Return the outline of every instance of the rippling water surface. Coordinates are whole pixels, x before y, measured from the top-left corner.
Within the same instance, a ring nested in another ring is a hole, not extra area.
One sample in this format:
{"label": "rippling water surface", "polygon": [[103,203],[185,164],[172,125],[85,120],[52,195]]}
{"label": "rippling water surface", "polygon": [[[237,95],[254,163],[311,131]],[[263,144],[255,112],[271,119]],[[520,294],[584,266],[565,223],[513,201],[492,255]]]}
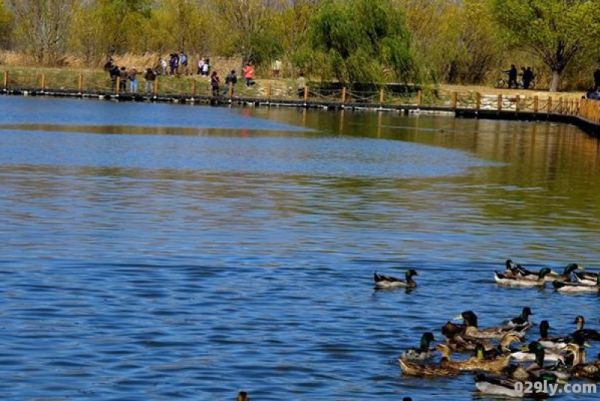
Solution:
{"label": "rippling water surface", "polygon": [[[264,109],[239,109],[2,97],[0,124],[0,396],[4,400],[225,400],[246,389],[254,400],[384,400],[477,399],[471,374],[452,379],[426,380],[403,377],[395,360],[405,347],[416,345],[423,331],[438,331],[443,323],[467,308],[479,313],[481,326],[496,325],[531,305],[536,320],[549,319],[556,335],[572,332],[575,314],[585,314],[591,327],[600,327],[599,296],[563,296],[547,290],[512,290],[495,287],[491,273],[508,257],[530,264],[561,266],[573,261],[600,269],[600,143],[571,126],[538,123],[478,121],[436,116]],[[409,267],[419,270],[419,288],[413,292],[373,292],[373,271],[401,275]]]}

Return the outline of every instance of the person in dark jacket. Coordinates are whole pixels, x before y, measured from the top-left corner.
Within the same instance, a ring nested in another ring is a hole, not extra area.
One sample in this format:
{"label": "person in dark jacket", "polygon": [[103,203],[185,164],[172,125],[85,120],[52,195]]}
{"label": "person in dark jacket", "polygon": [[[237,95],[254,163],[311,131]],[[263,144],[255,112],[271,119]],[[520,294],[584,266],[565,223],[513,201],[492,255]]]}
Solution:
{"label": "person in dark jacket", "polygon": [[223,93],[224,97],[230,89],[231,90],[230,95],[233,96],[234,92],[234,87],[237,83],[237,76],[235,70],[231,70],[231,72],[226,76],[225,83],[225,88]]}
{"label": "person in dark jacket", "polygon": [[534,75],[532,71],[531,67],[527,67],[527,68],[523,73],[523,78],[522,76],[523,82],[523,88],[528,90],[531,84],[531,83],[534,79]]}
{"label": "person in dark jacket", "polygon": [[153,69],[147,67],[145,75],[144,73],[145,85],[145,92],[150,93],[154,90],[153,89],[154,83],[157,77],[157,76]]}
{"label": "person in dark jacket", "polygon": [[212,96],[214,97],[218,97],[219,95],[219,91],[220,79],[217,73],[217,71],[213,71],[210,78],[211,85],[212,91]]}
{"label": "person in dark jacket", "polygon": [[512,64],[510,69],[504,72],[508,74],[508,88],[510,89],[514,85],[515,88],[518,88],[517,77],[518,74],[516,66]]}

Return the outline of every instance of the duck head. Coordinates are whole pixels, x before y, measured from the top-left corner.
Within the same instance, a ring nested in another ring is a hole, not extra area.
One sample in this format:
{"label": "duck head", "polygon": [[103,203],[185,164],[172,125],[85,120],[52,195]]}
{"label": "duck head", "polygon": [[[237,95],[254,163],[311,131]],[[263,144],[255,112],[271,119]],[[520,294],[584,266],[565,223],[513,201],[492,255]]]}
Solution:
{"label": "duck head", "polygon": [[408,280],[412,279],[413,276],[418,276],[418,274],[416,270],[412,269],[409,269],[405,274],[406,279]]}
{"label": "duck head", "polygon": [[453,338],[457,335],[463,332],[463,331],[465,327],[466,326],[462,325],[455,324],[449,321],[443,326],[441,331],[444,336],[449,339]]}
{"label": "duck head", "polygon": [[529,352],[531,352],[535,354],[535,362],[539,367],[543,367],[544,363],[545,356],[545,352],[544,348],[539,342],[535,341],[529,344],[528,349],[529,347]]}
{"label": "duck head", "polygon": [[578,264],[572,263],[566,266],[563,271],[563,276],[568,276],[573,272],[576,270],[584,270],[582,266]]}
{"label": "duck head", "polygon": [[540,335],[542,339],[548,338],[550,326],[548,321],[546,320],[544,320],[540,322]]}
{"label": "duck head", "polygon": [[551,273],[551,269],[547,267],[545,267],[540,270],[538,274],[539,279],[542,279],[550,273]]}
{"label": "duck head", "polygon": [[461,316],[468,327],[478,327],[478,319],[476,314],[472,311],[464,311],[466,312],[462,312]]}
{"label": "duck head", "polygon": [[532,311],[530,307],[524,307],[522,311],[521,316],[525,321],[529,321],[529,317],[533,315]]}
{"label": "duck head", "polygon": [[435,341],[434,335],[430,332],[427,332],[422,335],[420,343],[420,349],[423,350],[428,350],[431,343],[431,342]]}
{"label": "duck head", "polygon": [[511,259],[507,259],[505,262],[505,266],[506,270],[512,270],[514,268],[514,264],[512,260]]}
{"label": "duck head", "polygon": [[583,316],[579,315],[575,318],[574,324],[575,323],[577,326],[577,330],[582,330],[584,327],[585,323],[585,319]]}
{"label": "duck head", "polygon": [[485,358],[485,348],[481,343],[477,343],[476,347],[475,348],[474,357],[479,360],[484,360]]}

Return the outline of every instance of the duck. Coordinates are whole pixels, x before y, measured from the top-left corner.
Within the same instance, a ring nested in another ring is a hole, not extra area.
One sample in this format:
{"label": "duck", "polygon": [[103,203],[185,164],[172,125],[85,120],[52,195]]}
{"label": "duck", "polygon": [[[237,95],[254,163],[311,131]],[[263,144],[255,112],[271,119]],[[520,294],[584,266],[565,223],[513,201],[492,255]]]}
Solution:
{"label": "duck", "polygon": [[517,277],[519,274],[519,270],[517,266],[511,259],[507,259],[505,262],[505,268],[504,275],[512,277]]}
{"label": "duck", "polygon": [[494,327],[483,329],[478,329],[478,319],[476,314],[472,311],[465,311],[460,315],[467,326],[464,331],[463,338],[468,339],[474,339],[478,340],[485,339],[493,339],[500,340],[508,333],[512,333],[519,337],[523,337],[524,333],[521,331],[506,327]]}
{"label": "duck", "polygon": [[531,327],[531,323],[529,317],[533,315],[532,311],[530,307],[524,307],[520,315],[510,320],[506,323],[505,327],[515,330],[520,331],[527,330]]}
{"label": "duck", "polygon": [[[530,345],[523,347],[522,351],[512,352],[509,356],[516,361],[523,362],[528,362],[532,361],[537,362],[544,362],[542,361],[538,361],[539,354],[538,350],[544,351],[542,355],[545,359],[543,360],[555,362],[560,361],[564,362],[564,355],[556,352],[545,352],[544,348],[541,344],[536,341],[534,341],[528,344]],[[539,366],[542,366],[542,363],[538,363]]]}
{"label": "duck", "polygon": [[[544,348],[539,342],[532,342],[529,346],[529,351],[534,353],[535,357],[534,363],[533,363],[525,370],[533,377],[539,377],[546,373],[552,373],[562,380],[567,380],[571,378],[571,373],[564,360],[569,356],[565,353],[560,354],[563,358],[556,361],[555,365],[549,366],[545,366],[544,362],[548,359]],[[585,355],[584,348],[576,344],[573,343],[568,345],[564,352],[572,353],[572,360],[577,362],[585,360]]]}
{"label": "duck", "polygon": [[578,378],[590,379],[591,380],[600,381],[600,353],[598,353],[596,361],[589,363],[579,363],[574,365],[571,371],[572,376]]}
{"label": "duck", "polygon": [[500,372],[510,364],[510,356],[509,354],[497,356],[491,359],[485,359],[485,349],[480,343],[475,350],[475,355],[464,361],[454,361],[450,360],[452,352],[446,344],[440,344],[435,347],[442,353],[443,358],[447,359],[447,365],[455,368],[461,371],[472,371],[477,370],[489,372]]}
{"label": "duck", "polygon": [[598,278],[600,277],[600,273],[588,272],[574,272],[574,275],[577,281],[581,284],[587,285],[594,286],[598,285]]}
{"label": "duck", "polygon": [[559,351],[565,349],[572,340],[572,338],[568,337],[550,337],[549,334],[550,324],[546,319],[540,322],[539,330],[540,328],[540,336],[538,340],[537,340],[545,349]]}
{"label": "duck", "polygon": [[499,272],[495,272],[495,282],[498,284],[507,286],[528,287],[536,287],[538,286],[543,287],[546,281],[545,277],[552,271],[548,268],[542,268],[537,275],[533,278],[521,276],[509,276]]}
{"label": "duck", "polygon": [[420,342],[420,346],[417,348],[411,348],[407,350],[403,353],[401,357],[406,360],[423,360],[430,359],[434,354],[434,350],[429,348],[431,343],[431,342],[435,341],[434,335],[430,332],[427,332],[422,335]]}
{"label": "duck", "polygon": [[375,272],[374,275],[375,289],[385,289],[408,288],[417,288],[417,283],[413,280],[413,276],[418,276],[417,270],[411,269],[405,273],[405,280],[399,279],[391,276],[381,275]]}
{"label": "duck", "polygon": [[564,293],[600,293],[600,274],[596,279],[595,285],[591,286],[580,282],[576,283],[556,281],[553,282],[553,286],[556,291]]}
{"label": "duck", "polygon": [[398,362],[404,375],[426,377],[449,377],[458,375],[461,371],[453,367],[448,365],[448,360],[443,357],[437,365],[431,364],[421,364],[409,361],[399,357]]}
{"label": "duck", "polygon": [[[483,356],[487,359],[491,359],[502,355],[506,355],[516,351],[511,349],[511,345],[516,342],[520,342],[522,338],[512,333],[507,333],[502,339],[499,344],[495,347],[487,347],[485,343],[479,343],[483,348]],[[474,350],[478,351],[477,346]]]}
{"label": "duck", "polygon": [[587,341],[600,341],[600,334],[597,330],[584,328],[585,324],[585,318],[580,315],[575,318],[575,324],[577,325],[577,329],[571,336],[575,338],[579,335]]}
{"label": "duck", "polygon": [[[548,388],[543,386],[537,385],[529,386],[524,383],[530,379],[521,380],[513,379],[509,377],[480,373],[476,375],[475,381],[477,390],[482,394],[503,396],[507,397],[516,398],[532,397],[537,398],[548,398],[548,394],[536,391],[535,388]],[[551,384],[559,383],[556,374],[547,373],[542,376],[533,380],[535,382],[539,382]]]}
{"label": "duck", "polygon": [[562,274],[558,274],[552,271],[546,277],[546,281],[555,281],[570,282],[572,281],[571,274],[578,270],[584,270],[583,266],[575,263],[570,263],[564,267]]}

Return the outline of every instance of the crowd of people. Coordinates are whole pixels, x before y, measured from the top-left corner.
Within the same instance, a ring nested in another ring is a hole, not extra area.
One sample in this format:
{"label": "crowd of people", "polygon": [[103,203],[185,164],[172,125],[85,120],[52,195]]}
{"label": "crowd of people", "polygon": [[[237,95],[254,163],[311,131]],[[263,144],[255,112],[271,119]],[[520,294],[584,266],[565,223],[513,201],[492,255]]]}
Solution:
{"label": "crowd of people", "polygon": [[[147,68],[143,75],[145,82],[144,90],[148,93],[153,92],[154,84],[158,76],[170,76],[193,75],[189,67],[189,57],[183,52],[179,53],[171,53],[168,58],[160,57],[154,68]],[[114,91],[137,93],[139,88],[138,85],[138,77],[141,73],[135,68],[128,68],[124,66],[118,66],[112,57],[109,57],[103,69],[109,74],[112,83],[112,87]],[[208,78],[213,96],[224,96],[228,94],[233,95],[235,86],[238,82],[238,77],[235,70],[231,70],[225,79],[225,87],[223,92],[220,91],[221,87],[221,80],[217,71],[211,71],[211,64],[209,58],[199,58],[197,65],[196,74]],[[251,87],[255,85],[255,67],[251,62],[247,62],[242,69],[242,74],[246,86]]]}

